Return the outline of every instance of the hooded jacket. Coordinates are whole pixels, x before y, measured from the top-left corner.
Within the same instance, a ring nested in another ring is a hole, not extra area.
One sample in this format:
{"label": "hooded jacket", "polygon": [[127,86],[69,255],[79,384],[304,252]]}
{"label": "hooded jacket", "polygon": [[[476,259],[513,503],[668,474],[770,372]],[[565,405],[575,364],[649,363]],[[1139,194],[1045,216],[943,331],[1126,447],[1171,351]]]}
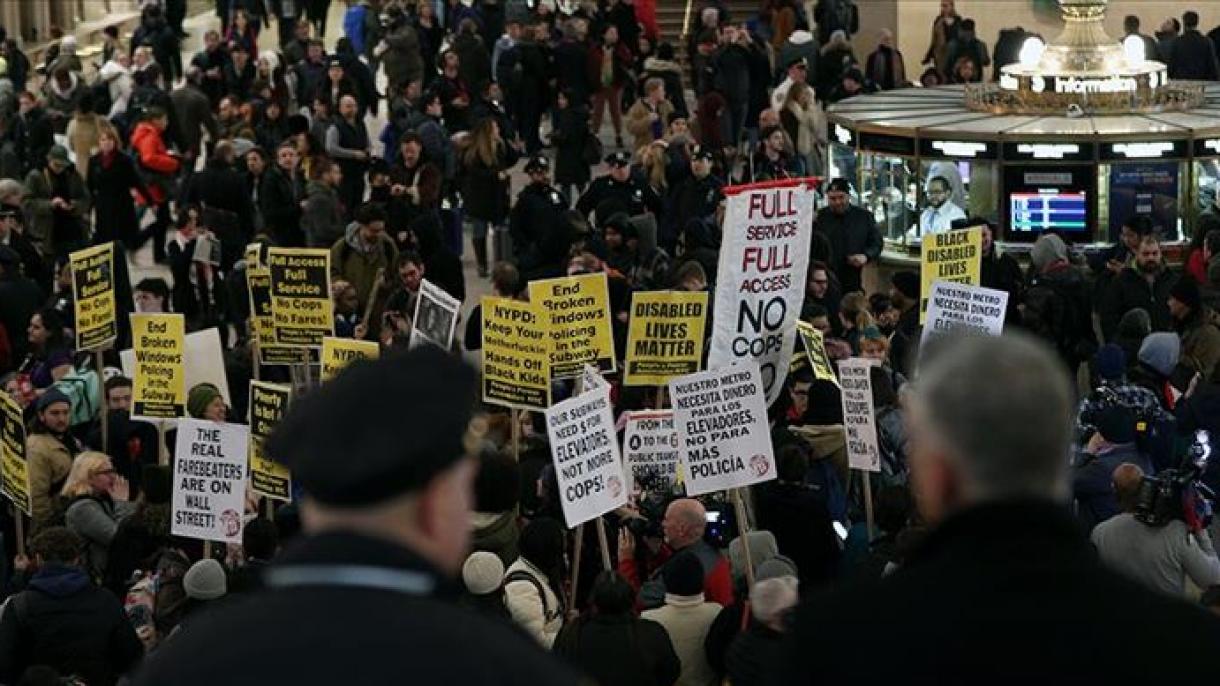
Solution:
{"label": "hooded jacket", "polygon": [[[563,610],[559,598],[551,588],[545,574],[532,564],[523,558],[519,558],[507,568],[505,580],[518,571],[533,577],[537,584],[527,580],[509,581],[504,586],[504,601],[514,622],[540,643],[545,648],[550,649],[563,624]],[[543,595],[539,596],[539,587]]]}
{"label": "hooded jacket", "polygon": [[332,276],[348,281],[356,288],[360,311],[363,312],[372,291],[378,269],[383,269],[385,274],[391,274],[398,257],[398,251],[392,239],[383,233],[379,235],[376,245],[367,245],[359,235],[360,224],[353,222],[347,226],[345,235],[334,243],[331,249],[331,262]]}
{"label": "hooded jacket", "polygon": [[318,180],[311,180],[305,186],[305,205],[301,215],[300,224],[305,236],[307,245],[311,247],[322,247],[331,246],[344,235],[343,211],[337,190],[329,184]]}

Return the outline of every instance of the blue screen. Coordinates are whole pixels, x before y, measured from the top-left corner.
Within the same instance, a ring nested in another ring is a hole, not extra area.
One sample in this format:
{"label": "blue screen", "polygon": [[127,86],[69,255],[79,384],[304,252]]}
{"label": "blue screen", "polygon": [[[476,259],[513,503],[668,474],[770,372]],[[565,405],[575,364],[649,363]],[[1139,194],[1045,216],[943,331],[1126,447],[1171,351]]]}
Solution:
{"label": "blue screen", "polygon": [[1044,232],[1050,230],[1069,232],[1082,232],[1087,230],[1087,209],[1088,201],[1086,192],[1061,192],[1053,191],[1019,192],[1010,194],[1010,223],[1012,231],[1025,232]]}

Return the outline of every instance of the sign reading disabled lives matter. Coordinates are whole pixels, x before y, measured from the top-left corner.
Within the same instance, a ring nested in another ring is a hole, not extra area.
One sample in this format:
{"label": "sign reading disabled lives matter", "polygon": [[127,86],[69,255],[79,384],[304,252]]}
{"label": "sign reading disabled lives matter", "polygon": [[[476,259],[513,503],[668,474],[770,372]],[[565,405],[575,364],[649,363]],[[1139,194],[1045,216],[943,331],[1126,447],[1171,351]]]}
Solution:
{"label": "sign reading disabled lives matter", "polygon": [[933,284],[927,312],[927,321],[921,336],[921,345],[932,338],[956,332],[961,332],[980,335],[999,336],[1003,330],[1009,294],[1005,291],[942,281]]}
{"label": "sign reading disabled lives matter", "polygon": [[604,386],[564,401],[546,410],[545,415],[562,508],[567,525],[572,528],[627,503],[628,497],[626,479],[619,453],[608,387]]}
{"label": "sign reading disabled lives matter", "polygon": [[186,392],[184,358],[185,344],[185,327],[183,314],[136,313],[131,315],[131,321],[135,367],[132,396],[132,417],[143,419],[174,419],[185,415]]}
{"label": "sign reading disabled lives matter", "polygon": [[330,251],[322,249],[290,248],[271,248],[268,252],[268,266],[270,273],[271,312],[276,341],[280,345],[299,347],[321,347],[323,337],[333,335],[334,318],[330,287]]}
{"label": "sign reading disabled lives matter", "polygon": [[679,479],[679,458],[673,412],[669,410],[627,412],[623,443],[624,463],[631,493],[646,487],[651,492],[672,493]]}
{"label": "sign reading disabled lives matter", "polygon": [[655,292],[636,291],[632,297],[624,376],[624,384],[629,386],[646,385],[665,385],[671,378],[699,371],[701,364],[708,297],[706,292],[659,291]]}
{"label": "sign reading disabled lives matter", "polygon": [[579,376],[582,364],[593,363],[603,372],[616,371],[616,364],[607,281],[605,273],[598,273],[529,282],[529,299],[543,308],[549,318],[549,328],[552,344],[550,352],[552,378],[571,378]]}
{"label": "sign reading disabled lives matter", "polygon": [[76,340],[76,350],[98,350],[106,348],[117,339],[116,304],[114,274],[114,242],[109,242],[72,253],[69,257],[71,267],[75,314]]}
{"label": "sign reading disabled lives matter", "polygon": [[486,403],[522,409],[544,409],[550,406],[551,394],[549,367],[549,340],[544,323],[545,314],[538,305],[492,296],[484,296],[481,301],[482,323],[482,397]]}
{"label": "sign reading disabled lives matter", "polygon": [[171,535],[236,544],[241,542],[246,484],[248,430],[244,425],[187,419],[178,422],[175,456],[171,527]]}
{"label": "sign reading disabled lives matter", "polygon": [[669,383],[685,486],[689,496],[747,486],[777,478],[760,370],[756,363],[745,363],[681,377]]}
{"label": "sign reading disabled lives matter", "polygon": [[873,360],[850,358],[839,361],[839,373],[841,381],[841,394],[849,464],[849,468],[873,472],[880,472],[880,456],[877,438],[870,372]]}

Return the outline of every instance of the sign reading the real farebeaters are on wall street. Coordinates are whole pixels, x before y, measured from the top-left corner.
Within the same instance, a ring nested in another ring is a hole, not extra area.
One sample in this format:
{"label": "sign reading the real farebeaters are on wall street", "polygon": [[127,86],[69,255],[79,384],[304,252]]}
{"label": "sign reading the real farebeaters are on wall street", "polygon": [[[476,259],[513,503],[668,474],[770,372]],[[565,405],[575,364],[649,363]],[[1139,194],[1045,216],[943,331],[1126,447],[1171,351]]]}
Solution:
{"label": "sign reading the real farebeaters are on wall street", "polygon": [[975,227],[967,229],[927,235],[923,237],[921,267],[921,324],[926,323],[928,302],[935,281],[945,281],[978,286],[981,276],[982,238],[983,228]]}
{"label": "sign reading the real farebeaters are on wall street", "polygon": [[0,390],[0,489],[16,508],[27,515],[31,515],[31,488],[26,451],[26,438],[21,407],[15,400]]}
{"label": "sign reading the real farebeaters are on wall street", "polygon": [[522,409],[544,409],[550,406],[551,395],[549,350],[550,342],[545,325],[545,313],[539,305],[485,295],[481,302],[482,324],[482,395],[484,402]]}
{"label": "sign reading the real farebeaters are on wall street", "polygon": [[330,291],[330,252],[322,249],[288,248],[271,248],[268,252],[268,264],[271,280],[271,309],[276,340],[279,345],[298,347],[320,347],[324,337],[333,335],[334,314]]}
{"label": "sign reading the real farebeaters are on wall street", "polygon": [[939,281],[933,284],[927,315],[927,321],[921,336],[921,344],[932,338],[956,332],[980,335],[1000,336],[1003,330],[1009,295],[1006,291]]}
{"label": "sign reading the real farebeaters are on wall street", "polygon": [[323,338],[321,356],[321,379],[324,383],[334,378],[343,369],[354,361],[360,359],[377,360],[381,351],[378,342],[332,337]]}
{"label": "sign reading the real farebeaters are on wall street", "polygon": [[623,444],[624,464],[629,483],[628,487],[630,492],[646,488],[652,492],[671,494],[679,479],[679,461],[677,441],[672,410],[627,412]]}
{"label": "sign reading the real farebeaters are on wall street", "polygon": [[708,297],[706,292],[658,291],[636,291],[632,297],[624,376],[624,385],[664,385],[672,378],[699,371],[703,352],[702,348]]}
{"label": "sign reading the real farebeaters are on wall street", "polygon": [[172,419],[184,416],[186,399],[184,358],[184,318],[182,314],[166,314],[139,313],[130,315],[135,363],[132,396],[132,416],[143,419]]}
{"label": "sign reading the real farebeaters are on wall street", "polygon": [[586,363],[596,364],[602,372],[614,372],[616,367],[607,281],[604,272],[529,282],[529,299],[542,307],[547,316],[552,344],[550,352],[552,378],[571,378],[579,375],[581,366]]}
{"label": "sign reading the real farebeaters are on wall street", "polygon": [[74,299],[77,350],[100,350],[112,344],[117,337],[116,305],[114,275],[114,243],[110,242],[71,253],[70,258]]}
{"label": "sign reading the real farebeaters are on wall street", "polygon": [[747,486],[777,478],[767,418],[767,409],[760,370],[756,363],[748,362],[729,367],[702,372],[672,380],[669,385],[686,490],[689,496]]}
{"label": "sign reading the real farebeaters are on wall street", "polygon": [[250,423],[248,444],[251,490],[255,493],[269,498],[286,501],[291,499],[291,476],[287,467],[269,458],[263,451],[263,442],[286,413],[291,397],[291,389],[286,386],[251,380],[249,401]]}
{"label": "sign reading the real farebeaters are on wall street", "polygon": [[268,268],[247,268],[247,284],[250,302],[251,324],[255,338],[258,343],[259,361],[264,364],[292,364],[307,361],[308,350],[279,345],[276,336],[276,331],[272,312],[271,277]]}
{"label": "sign reading the real farebeaters are on wall street", "polygon": [[603,386],[557,404],[545,411],[546,422],[563,513],[569,527],[574,527],[627,503],[628,495],[627,485],[616,438],[608,386]]}
{"label": "sign reading the real farebeaters are on wall street", "polygon": [[870,373],[873,361],[860,358],[850,358],[838,362],[842,390],[841,395],[846,433],[849,468],[875,472],[880,471],[880,457],[875,422]]}
{"label": "sign reading the real farebeaters are on wall street", "polygon": [[426,344],[434,345],[448,351],[452,346],[456,325],[460,315],[461,303],[438,286],[424,279],[421,284],[413,316],[410,347]]}
{"label": "sign reading the real farebeaters are on wall street", "polygon": [[802,341],[805,352],[815,379],[829,381],[838,385],[839,382],[825,348],[824,339],[822,332],[809,323],[802,321],[797,321],[797,331]]}
{"label": "sign reading the real farebeaters are on wall street", "polygon": [[171,526],[171,535],[230,543],[240,543],[245,499],[248,430],[247,426],[189,419],[178,421],[175,455]]}
{"label": "sign reading the real farebeaters are on wall street", "polygon": [[725,229],[720,253],[713,314],[713,327],[708,368],[726,367],[735,362],[749,360],[759,365],[765,395],[768,405],[780,395],[787,374],[795,340],[794,323],[798,317],[805,293],[814,193],[802,179],[789,182],[761,184],[726,189],[728,205],[723,225]]}

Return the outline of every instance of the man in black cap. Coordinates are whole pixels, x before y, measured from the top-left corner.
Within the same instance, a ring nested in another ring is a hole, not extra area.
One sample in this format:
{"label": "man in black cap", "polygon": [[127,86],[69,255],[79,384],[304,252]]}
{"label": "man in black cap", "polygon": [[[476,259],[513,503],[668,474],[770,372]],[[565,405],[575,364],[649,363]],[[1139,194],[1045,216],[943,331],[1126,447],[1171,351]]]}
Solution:
{"label": "man in black cap", "polygon": [[[608,173],[594,180],[577,202],[576,207],[581,216],[586,217],[592,212],[596,211],[596,223],[600,225],[612,214],[621,211],[633,216],[650,212],[660,219],[662,215],[662,201],[650,186],[632,173],[630,153],[619,151],[606,156],[605,161],[609,168]],[[603,203],[610,203],[614,207],[603,207]]]}
{"label": "man in black cap", "polygon": [[448,602],[457,595],[452,580],[467,555],[477,440],[470,427],[478,383],[473,370],[440,350],[425,346],[403,354],[351,365],[321,389],[295,403],[265,445],[269,455],[288,466],[306,494],[300,505],[304,537],[283,551],[262,576],[266,589],[242,604],[219,608],[178,638],[163,645],[134,679],[134,684],[380,684],[393,682],[548,686],[578,682],[523,635]]}
{"label": "man in black cap", "polygon": [[34,281],[24,276],[22,272],[18,253],[8,246],[0,245],[0,327],[7,338],[9,353],[7,364],[0,356],[0,375],[15,368],[26,356],[28,340],[26,330],[31,318],[46,297]]}
{"label": "man in black cap", "polygon": [[845,178],[836,178],[829,184],[826,196],[828,205],[817,213],[813,230],[822,232],[827,238],[831,246],[831,267],[839,278],[844,293],[862,290],[862,270],[865,265],[878,259],[882,249],[882,237],[870,212],[852,205],[850,199],[851,187]]}
{"label": "man in black cap", "polygon": [[1213,322],[1213,312],[1203,303],[1200,290],[1196,282],[1188,275],[1183,275],[1170,290],[1168,300],[1169,311],[1174,323],[1174,327],[1181,339],[1181,363],[1199,373],[1204,380],[1220,381],[1220,330]]}
{"label": "man in black cap", "polygon": [[714,154],[710,149],[703,146],[695,146],[691,153],[690,168],[691,174],[672,189],[672,208],[661,239],[662,246],[672,253],[678,236],[692,220],[703,220],[713,217],[719,204],[725,199],[722,190],[725,184],[723,180],[712,173]]}
{"label": "man in black cap", "polygon": [[1089,439],[1088,444],[1078,451],[1073,464],[1071,475],[1073,496],[1076,504],[1076,517],[1086,531],[1121,512],[1111,481],[1114,470],[1123,463],[1136,464],[1148,474],[1154,471],[1147,455],[1143,454],[1137,445],[1137,415],[1129,408],[1122,405],[1111,405],[1101,409],[1091,419],[1096,430]]}
{"label": "man in black cap", "polygon": [[531,181],[520,192],[511,213],[509,224],[517,266],[524,280],[559,277],[565,272],[568,248],[571,241],[569,227],[564,217],[570,204],[568,198],[550,183],[550,162],[545,156],[535,155],[528,160],[524,169]]}

